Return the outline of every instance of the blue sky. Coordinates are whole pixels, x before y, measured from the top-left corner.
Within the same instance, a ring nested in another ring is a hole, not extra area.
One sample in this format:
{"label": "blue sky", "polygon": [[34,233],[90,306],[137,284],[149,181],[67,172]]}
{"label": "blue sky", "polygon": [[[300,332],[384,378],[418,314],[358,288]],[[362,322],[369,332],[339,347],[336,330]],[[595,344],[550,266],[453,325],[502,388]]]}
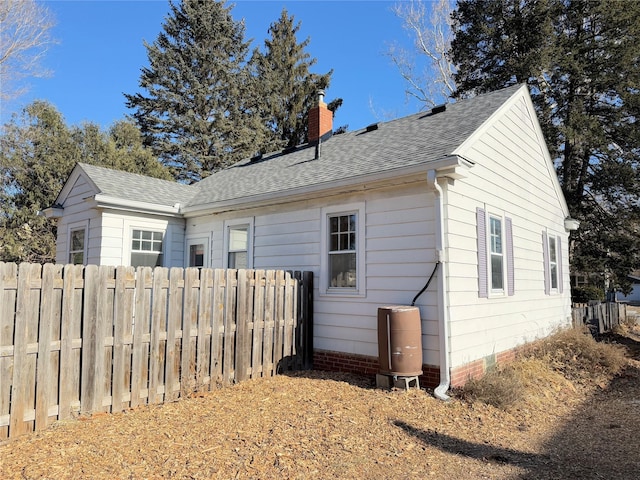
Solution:
{"label": "blue sky", "polygon": [[[70,1],[50,0],[44,2],[54,15],[57,24],[52,33],[58,42],[49,49],[43,64],[54,72],[50,78],[29,79],[30,91],[16,100],[3,106],[0,121],[6,123],[10,115],[35,99],[47,100],[61,112],[69,126],[89,121],[105,127],[133,112],[126,108],[123,94],[140,92],[138,85],[141,68],[148,65],[147,54],[142,41],[152,43],[161,31],[164,18],[169,12],[169,0],[105,1]],[[384,54],[391,43],[398,42],[410,47],[411,39],[391,9],[396,1],[341,1],[237,0],[231,14],[237,20],[245,18],[246,38],[253,39],[253,46],[262,46],[270,24],[278,18],[283,7],[301,23],[299,41],[310,36],[310,43],[307,50],[318,61],[312,70],[320,74],[334,69],[331,86],[326,93],[327,102],[341,96],[344,102],[334,121],[335,127],[347,124],[350,130],[361,128],[371,123],[416,112],[421,106],[406,101],[404,82],[395,68]]]}

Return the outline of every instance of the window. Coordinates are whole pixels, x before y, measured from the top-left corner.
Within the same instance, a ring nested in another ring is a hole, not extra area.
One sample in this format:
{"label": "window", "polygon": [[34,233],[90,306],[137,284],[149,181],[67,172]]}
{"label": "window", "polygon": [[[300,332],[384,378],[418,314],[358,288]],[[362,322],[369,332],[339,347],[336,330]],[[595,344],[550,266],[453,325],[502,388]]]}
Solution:
{"label": "window", "polygon": [[319,293],[323,295],[331,295],[362,296],[366,295],[365,282],[365,266],[364,262],[365,248],[365,202],[359,202],[346,205],[323,208],[321,212],[321,259]]}
{"label": "window", "polygon": [[477,230],[478,264],[478,277],[479,297],[486,298],[493,296],[507,295],[511,296],[515,294],[515,277],[513,243],[513,230],[511,218],[498,214],[489,214],[482,208],[477,208],[476,214]]}
{"label": "window", "polygon": [[131,257],[131,265],[135,267],[142,266],[149,266],[151,267],[162,266],[163,262],[163,232],[155,231],[140,230],[134,229],[132,232]]}
{"label": "window", "polygon": [[329,216],[329,286],[343,288],[357,288],[356,249],[356,214]]}
{"label": "window", "polygon": [[72,264],[84,264],[85,250],[85,229],[84,228],[80,229],[75,229],[70,231],[69,235],[70,239],[69,252],[69,257],[68,261]]}
{"label": "window", "polygon": [[237,226],[229,227],[228,234],[228,258],[227,267],[234,269],[244,269],[248,268],[248,234],[249,228],[247,224],[243,226]]}
{"label": "window", "polygon": [[558,268],[557,257],[556,242],[556,238],[550,236],[549,241],[549,257],[551,288],[556,290],[558,287]]}
{"label": "window", "polygon": [[545,230],[542,235],[543,239],[544,284],[545,286],[545,294],[549,295],[554,292],[559,293],[563,293],[562,253],[561,237],[550,234]]}
{"label": "window", "polygon": [[490,219],[490,252],[491,260],[490,264],[491,270],[491,289],[494,291],[503,290],[504,286],[503,278],[503,256],[502,233],[502,219],[491,216]]}
{"label": "window", "polygon": [[208,235],[203,237],[186,237],[185,264],[188,267],[210,267],[209,258],[209,239]]}
{"label": "window", "polygon": [[204,244],[200,243],[198,244],[191,244],[189,247],[189,264],[188,262],[189,267],[204,267],[204,252],[205,248]]}

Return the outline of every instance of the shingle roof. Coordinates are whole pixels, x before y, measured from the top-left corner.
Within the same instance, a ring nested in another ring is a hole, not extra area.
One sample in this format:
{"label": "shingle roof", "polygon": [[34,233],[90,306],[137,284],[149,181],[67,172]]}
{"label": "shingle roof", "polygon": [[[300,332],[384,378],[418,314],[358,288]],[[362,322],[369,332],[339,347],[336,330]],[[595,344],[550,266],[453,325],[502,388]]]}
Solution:
{"label": "shingle roof", "polygon": [[195,188],[172,181],[163,180],[137,174],[105,168],[79,162],[79,165],[91,179],[102,194],[117,198],[169,206],[179,203],[183,205],[187,204],[196,192]]}
{"label": "shingle roof", "polygon": [[364,129],[333,136],[321,144],[321,157],[316,158],[315,145],[303,145],[288,153],[280,152],[265,156],[259,160],[246,159],[208,177],[195,185],[187,185],[85,164],[79,164],[103,194],[118,198],[169,206],[180,203],[182,207],[196,208],[221,202],[232,202],[259,195],[281,193],[285,196],[288,191],[340,181],[355,181],[365,175],[379,174],[406,167],[428,164],[448,156],[476,130],[522,86],[516,85],[511,87],[447,105],[446,110],[439,113],[424,112],[376,125],[376,129]]}
{"label": "shingle roof", "polygon": [[289,153],[278,153],[265,156],[258,161],[244,160],[203,180],[197,185],[198,193],[191,201],[190,207],[224,201],[231,201],[253,196],[280,192],[353,178],[431,162],[449,155],[522,86],[518,85],[447,105],[445,111],[433,114],[423,112],[377,125],[377,129],[368,132],[364,129],[334,136],[321,145],[321,156],[316,160],[314,146],[304,145]]}

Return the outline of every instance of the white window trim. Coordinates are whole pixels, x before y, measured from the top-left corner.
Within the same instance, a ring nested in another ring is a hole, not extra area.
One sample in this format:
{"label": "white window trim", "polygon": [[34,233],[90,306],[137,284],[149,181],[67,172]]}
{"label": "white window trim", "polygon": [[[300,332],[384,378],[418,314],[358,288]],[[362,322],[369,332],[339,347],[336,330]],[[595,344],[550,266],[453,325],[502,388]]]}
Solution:
{"label": "white window trim", "polygon": [[[563,257],[561,236],[557,233],[546,228],[543,232],[543,247],[545,286],[545,294],[550,295],[555,295],[562,294],[564,290],[562,282],[564,281],[563,274]],[[556,255],[555,259],[556,269],[556,287],[552,287],[553,283],[551,264],[551,249],[550,247],[552,238],[556,242],[555,249]]]}
{"label": "white window trim", "polygon": [[[505,229],[506,223],[504,215],[496,213],[489,208],[486,215],[487,249],[487,253],[488,291],[489,297],[499,297],[506,296],[507,290],[507,276],[506,267],[507,261],[506,256]],[[494,289],[492,284],[493,274],[493,269],[491,245],[491,239],[492,235],[491,230],[491,219],[494,218],[500,220],[501,236],[500,240],[502,249],[502,270],[501,274],[502,278],[502,288],[498,289]]]}
{"label": "white window trim", "polygon": [[73,231],[84,230],[83,261],[83,265],[87,265],[88,256],[89,230],[89,220],[84,220],[84,221],[72,223],[67,226],[67,240],[66,259],[65,263],[70,263],[71,245],[71,234]]}
{"label": "white window trim", "polygon": [[209,235],[194,235],[185,237],[185,257],[184,264],[185,268],[189,268],[190,258],[190,245],[204,244],[204,251],[203,268],[210,268],[210,239]]}
{"label": "white window trim", "polygon": [[229,261],[229,232],[231,228],[243,227],[247,227],[247,269],[252,269],[254,264],[253,240],[254,224],[254,217],[248,217],[246,218],[242,218],[230,220],[226,220],[224,223],[223,244],[223,268],[227,269]]}
{"label": "white window trim", "polygon": [[[365,253],[365,234],[366,230],[365,221],[365,202],[358,202],[321,208],[321,257],[319,295],[333,296],[362,297],[366,296]],[[356,242],[356,288],[333,287],[329,287],[329,218],[338,215],[346,215],[349,214],[356,214],[356,233],[357,237]]]}
{"label": "white window trim", "polygon": [[[161,267],[168,266],[167,251],[168,228],[162,229],[161,227],[143,226],[133,225],[129,225],[127,242],[128,265],[131,265],[131,258],[134,251],[132,247],[133,235],[133,231],[136,230],[158,233],[162,233],[162,263]],[[136,252],[143,252],[145,251],[140,251],[136,250]]]}

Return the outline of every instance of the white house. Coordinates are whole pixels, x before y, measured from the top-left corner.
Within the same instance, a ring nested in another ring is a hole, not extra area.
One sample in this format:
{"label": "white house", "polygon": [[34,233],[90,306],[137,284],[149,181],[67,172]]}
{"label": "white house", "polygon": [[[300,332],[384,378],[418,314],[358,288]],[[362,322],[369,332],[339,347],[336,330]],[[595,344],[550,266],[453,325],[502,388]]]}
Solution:
{"label": "white house", "polygon": [[424,383],[438,386],[440,394],[513,353],[513,348],[571,322],[567,230],[574,228],[526,86],[516,86],[348,133],[332,135],[332,116],[321,99],[309,118],[309,143],[288,151],[247,159],[190,186],[78,163],[48,215],[58,219],[57,262],[307,270],[314,271],[314,359],[316,368],[331,367],[370,373],[377,370],[377,309],[387,305],[409,305],[438,265],[432,285],[415,300],[421,315]]}

